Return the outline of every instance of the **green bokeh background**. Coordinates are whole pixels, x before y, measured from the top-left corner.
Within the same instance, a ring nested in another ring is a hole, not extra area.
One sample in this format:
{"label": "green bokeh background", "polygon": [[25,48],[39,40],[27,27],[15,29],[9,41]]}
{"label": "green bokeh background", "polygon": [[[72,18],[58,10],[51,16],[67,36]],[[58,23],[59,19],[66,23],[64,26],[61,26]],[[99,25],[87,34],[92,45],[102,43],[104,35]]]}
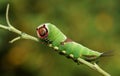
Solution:
{"label": "green bokeh background", "polygon": [[[49,22],[54,24],[63,32],[70,38],[77,42],[81,43],[85,46],[97,51],[102,52],[112,50],[114,55],[113,56],[105,57],[101,58],[98,64],[105,70],[113,76],[120,76],[120,58],[119,60],[120,54],[120,20],[120,1],[118,0],[0,0],[0,24],[8,25],[6,23],[5,17],[6,7],[7,3],[10,3],[10,9],[9,16],[11,24],[18,29],[29,34],[37,37],[36,32],[36,30],[35,30],[37,26],[43,23]],[[17,35],[13,33],[6,30],[0,29],[0,76],[101,76],[100,74],[84,65],[77,65],[71,60],[59,55],[50,48],[46,46],[41,43],[37,43],[33,41],[29,40],[19,40],[12,44],[8,43],[12,39],[17,36]]]}

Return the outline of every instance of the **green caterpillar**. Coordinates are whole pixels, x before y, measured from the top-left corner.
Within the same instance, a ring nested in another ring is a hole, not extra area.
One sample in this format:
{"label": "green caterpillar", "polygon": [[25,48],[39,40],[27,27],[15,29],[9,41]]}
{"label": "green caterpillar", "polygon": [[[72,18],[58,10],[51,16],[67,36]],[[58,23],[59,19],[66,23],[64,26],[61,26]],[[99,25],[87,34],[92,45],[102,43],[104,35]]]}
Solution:
{"label": "green caterpillar", "polygon": [[92,50],[86,47],[85,47],[82,45],[73,41],[65,36],[56,26],[50,23],[45,23],[37,27],[37,34],[41,41],[47,44],[48,46],[53,48],[61,54],[66,56],[67,57],[72,59],[76,62],[79,63],[78,58],[81,58],[87,61],[94,61],[102,55],[104,53],[102,53],[95,51]]}

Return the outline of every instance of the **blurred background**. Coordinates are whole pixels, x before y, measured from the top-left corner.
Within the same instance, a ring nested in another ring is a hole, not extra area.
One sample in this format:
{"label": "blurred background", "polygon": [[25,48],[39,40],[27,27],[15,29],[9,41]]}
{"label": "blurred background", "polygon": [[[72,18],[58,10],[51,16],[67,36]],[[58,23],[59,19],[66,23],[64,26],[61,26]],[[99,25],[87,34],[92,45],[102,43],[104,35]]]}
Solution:
{"label": "blurred background", "polygon": [[[120,76],[120,58],[119,60],[120,54],[120,20],[120,0],[0,0],[0,24],[6,25],[7,26],[5,18],[6,7],[9,2],[10,4],[9,18],[12,25],[18,29],[29,34],[37,37],[36,32],[36,27],[41,24],[47,22],[55,24],[58,28],[70,38],[77,42],[78,42],[91,49],[96,50],[100,52],[103,52],[112,50],[115,54],[112,56],[104,57],[100,58],[98,65],[113,76]],[[24,39],[17,41],[12,44],[8,42],[18,35],[16,35],[16,34],[3,29],[0,29],[0,76],[101,76],[100,74],[84,65],[78,65],[71,60],[66,58],[65,57],[60,55],[55,52],[50,48],[46,46],[41,43],[37,43],[33,41],[29,40],[24,40]]]}

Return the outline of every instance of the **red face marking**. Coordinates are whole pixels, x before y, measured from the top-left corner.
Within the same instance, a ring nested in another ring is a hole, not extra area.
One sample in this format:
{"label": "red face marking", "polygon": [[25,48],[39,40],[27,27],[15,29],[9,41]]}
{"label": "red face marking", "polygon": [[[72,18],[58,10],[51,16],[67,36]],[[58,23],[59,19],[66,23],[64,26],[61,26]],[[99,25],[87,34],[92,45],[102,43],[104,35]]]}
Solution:
{"label": "red face marking", "polygon": [[46,27],[45,26],[44,24],[43,26],[42,26],[38,28],[37,29],[37,33],[38,37],[40,37],[42,39],[46,38],[48,35],[48,31]]}

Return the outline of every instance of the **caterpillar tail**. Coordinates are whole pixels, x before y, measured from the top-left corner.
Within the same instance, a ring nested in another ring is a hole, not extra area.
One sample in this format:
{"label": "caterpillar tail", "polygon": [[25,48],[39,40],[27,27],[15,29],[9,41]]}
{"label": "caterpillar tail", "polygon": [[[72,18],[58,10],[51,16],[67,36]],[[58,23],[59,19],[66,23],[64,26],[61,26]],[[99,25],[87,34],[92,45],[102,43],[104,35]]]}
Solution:
{"label": "caterpillar tail", "polygon": [[113,56],[113,51],[105,51],[107,52],[103,52],[100,57],[106,57]]}

